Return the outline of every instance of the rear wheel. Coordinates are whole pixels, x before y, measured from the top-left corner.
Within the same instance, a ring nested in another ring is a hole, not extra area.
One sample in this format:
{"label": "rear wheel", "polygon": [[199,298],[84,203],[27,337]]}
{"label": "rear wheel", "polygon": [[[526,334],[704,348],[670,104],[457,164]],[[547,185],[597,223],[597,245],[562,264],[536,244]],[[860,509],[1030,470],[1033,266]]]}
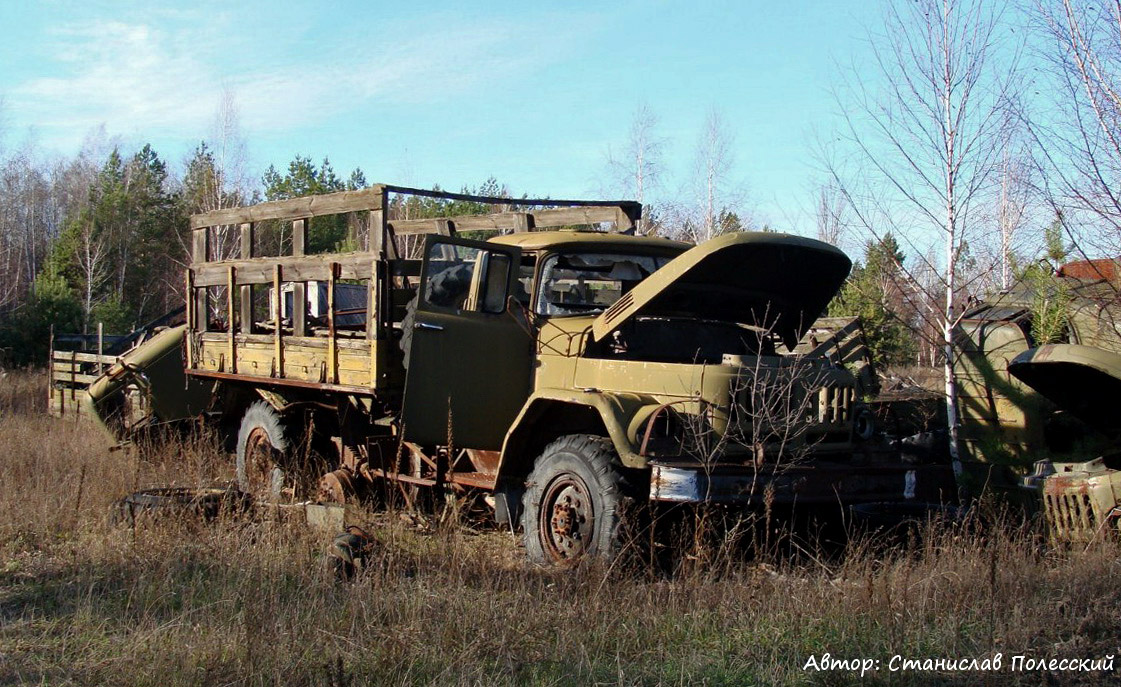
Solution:
{"label": "rear wheel", "polygon": [[291,477],[286,469],[290,443],[280,414],[266,402],[259,401],[249,406],[243,418],[238,436],[236,458],[237,481],[240,489],[259,499],[265,499],[275,502],[295,496],[291,483]]}
{"label": "rear wheel", "polygon": [[622,550],[624,517],[634,501],[627,493],[623,472],[610,439],[588,435],[566,435],[550,443],[538,458],[528,479],[523,501],[523,525],[525,548],[531,561],[545,565],[570,565],[592,556],[607,560],[613,560]]}

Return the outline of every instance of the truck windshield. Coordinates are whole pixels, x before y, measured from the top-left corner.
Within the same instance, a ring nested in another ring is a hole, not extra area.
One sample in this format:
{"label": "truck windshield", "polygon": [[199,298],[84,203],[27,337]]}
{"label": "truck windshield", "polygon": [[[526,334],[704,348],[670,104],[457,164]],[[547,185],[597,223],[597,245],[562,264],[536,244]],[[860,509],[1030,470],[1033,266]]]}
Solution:
{"label": "truck windshield", "polygon": [[537,296],[537,313],[543,315],[570,315],[593,314],[603,311],[641,281],[673,259],[668,256],[580,253],[563,253],[549,256],[543,265]]}

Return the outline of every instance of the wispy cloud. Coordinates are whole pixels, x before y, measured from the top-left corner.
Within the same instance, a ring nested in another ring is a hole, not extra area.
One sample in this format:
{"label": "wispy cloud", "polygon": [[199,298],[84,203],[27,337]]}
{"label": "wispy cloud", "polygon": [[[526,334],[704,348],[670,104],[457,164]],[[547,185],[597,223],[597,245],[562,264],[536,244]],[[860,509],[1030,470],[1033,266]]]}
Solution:
{"label": "wispy cloud", "polygon": [[586,18],[552,16],[517,22],[504,20],[430,21],[426,26],[456,26],[452,29],[411,26],[384,27],[376,33],[342,29],[328,38],[276,46],[266,31],[239,35],[230,17],[212,16],[202,23],[163,16],[161,20],[138,22],[102,20],[56,28],[48,38],[53,61],[45,67],[50,76],[33,77],[13,86],[9,100],[14,114],[33,123],[52,142],[75,141],[87,130],[104,122],[111,130],[149,134],[199,136],[207,130],[224,89],[235,91],[243,125],[249,133],[283,130],[341,115],[356,109],[383,106],[414,107],[438,104],[460,95],[518,81],[576,49],[587,30]]}
{"label": "wispy cloud", "polygon": [[203,102],[199,95],[207,91],[207,67],[188,51],[176,49],[174,40],[150,26],[104,21],[81,27],[69,26],[55,32],[58,76],[34,78],[13,89],[13,106],[22,117],[27,117],[39,127],[49,130],[75,128],[77,136],[88,128],[104,122],[116,128],[143,126],[162,128],[205,121],[210,104]]}

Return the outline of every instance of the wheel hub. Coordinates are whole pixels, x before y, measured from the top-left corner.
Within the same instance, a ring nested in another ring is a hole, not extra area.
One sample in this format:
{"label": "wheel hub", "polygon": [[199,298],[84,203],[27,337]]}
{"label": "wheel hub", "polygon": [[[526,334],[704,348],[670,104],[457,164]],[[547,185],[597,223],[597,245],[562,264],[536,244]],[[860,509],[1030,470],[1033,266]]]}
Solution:
{"label": "wheel hub", "polygon": [[559,476],[550,484],[546,492],[539,520],[540,533],[547,552],[557,561],[575,560],[586,554],[593,544],[594,518],[592,504],[587,486],[578,475],[567,473]]}
{"label": "wheel hub", "polygon": [[260,428],[254,428],[250,433],[246,443],[246,471],[250,492],[258,495],[267,494],[270,488],[272,472],[276,466],[275,451],[266,432]]}
{"label": "wheel hub", "polygon": [[358,491],[351,471],[344,469],[339,469],[325,474],[320,478],[318,492],[319,500],[329,503],[343,504],[356,502]]}

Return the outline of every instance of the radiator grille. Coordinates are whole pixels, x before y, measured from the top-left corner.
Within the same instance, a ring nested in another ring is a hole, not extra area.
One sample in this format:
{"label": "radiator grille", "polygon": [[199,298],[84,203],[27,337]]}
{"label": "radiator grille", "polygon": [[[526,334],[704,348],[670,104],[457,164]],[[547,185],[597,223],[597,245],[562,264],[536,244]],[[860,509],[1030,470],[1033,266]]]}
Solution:
{"label": "radiator grille", "polygon": [[1090,496],[1085,493],[1045,493],[1045,512],[1050,525],[1059,536],[1070,537],[1080,532],[1086,535],[1092,535],[1097,528],[1097,524]]}
{"label": "radiator grille", "polygon": [[838,425],[850,422],[855,401],[855,388],[846,386],[827,386],[820,389],[818,393],[818,422],[821,424]]}

